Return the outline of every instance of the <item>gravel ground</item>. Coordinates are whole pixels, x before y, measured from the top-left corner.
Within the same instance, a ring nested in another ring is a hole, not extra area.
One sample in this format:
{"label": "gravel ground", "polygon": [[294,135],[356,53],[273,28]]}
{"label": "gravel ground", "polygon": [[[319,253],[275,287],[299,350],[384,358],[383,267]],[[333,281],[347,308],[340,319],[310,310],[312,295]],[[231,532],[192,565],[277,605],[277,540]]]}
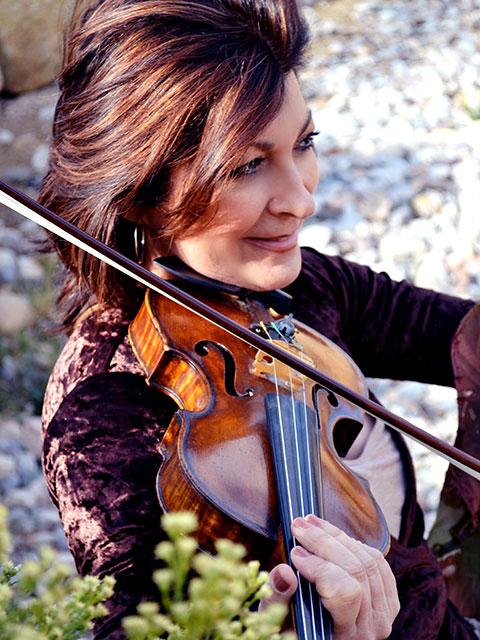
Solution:
{"label": "gravel ground", "polygon": [[[456,0],[455,4],[437,0],[366,1],[340,0],[330,3],[304,2],[313,37],[312,55],[303,74],[306,93],[319,129],[318,150],[322,178],[317,194],[317,214],[303,231],[302,242],[327,253],[336,253],[417,284],[464,297],[480,298],[480,219],[477,208],[480,197],[480,101],[478,28],[480,24],[480,0]],[[47,334],[55,287],[55,262],[34,252],[35,242],[42,234],[31,224],[0,208],[0,500],[9,507],[17,561],[36,553],[40,545],[49,544],[66,554],[63,534],[45,488],[39,464],[39,417],[42,388],[62,341]],[[0,97],[0,177],[34,196],[46,167],[48,138],[57,90],[53,86],[15,98]],[[391,410],[451,441],[456,425],[456,403],[454,391],[411,383],[371,381],[376,392]],[[446,465],[413,444],[421,498],[430,527]]]}

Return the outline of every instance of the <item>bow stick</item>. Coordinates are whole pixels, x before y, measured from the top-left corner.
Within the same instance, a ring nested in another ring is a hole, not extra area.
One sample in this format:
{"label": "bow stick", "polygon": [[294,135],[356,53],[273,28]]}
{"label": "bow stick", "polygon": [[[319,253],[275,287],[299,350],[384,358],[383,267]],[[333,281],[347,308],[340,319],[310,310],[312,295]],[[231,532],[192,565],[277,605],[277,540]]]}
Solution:
{"label": "bow stick", "polygon": [[406,420],[394,414],[381,405],[357,393],[268,341],[220,313],[116,251],[70,223],[26,195],[19,192],[0,180],[0,202],[11,209],[108,264],[123,273],[209,321],[250,345],[274,358],[314,381],[323,388],[340,396],[361,408],[371,415],[382,420],[391,427],[426,447],[476,479],[480,481],[480,461],[471,455],[428,433]]}

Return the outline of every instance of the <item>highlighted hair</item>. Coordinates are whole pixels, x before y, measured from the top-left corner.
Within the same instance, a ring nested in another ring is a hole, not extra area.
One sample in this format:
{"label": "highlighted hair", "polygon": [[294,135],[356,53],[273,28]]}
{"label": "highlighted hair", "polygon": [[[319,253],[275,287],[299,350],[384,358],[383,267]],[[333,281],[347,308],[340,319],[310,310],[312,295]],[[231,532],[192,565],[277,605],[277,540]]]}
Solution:
{"label": "highlighted hair", "polygon": [[[143,207],[157,208],[161,237],[167,245],[173,238],[193,232],[198,224],[208,224],[216,203],[248,146],[275,116],[283,100],[285,75],[299,68],[307,41],[307,31],[294,0],[99,0],[87,2],[81,0],[76,6],[65,46],[64,68],[59,80],[61,92],[55,117],[49,169],[40,193],[41,202],[100,240],[133,257],[132,222],[139,218]],[[92,298],[101,304],[126,308],[138,305],[139,291],[132,282],[57,237],[51,241],[68,270],[60,299],[68,327]],[[182,191],[174,203],[168,196],[173,169],[186,166]]]}

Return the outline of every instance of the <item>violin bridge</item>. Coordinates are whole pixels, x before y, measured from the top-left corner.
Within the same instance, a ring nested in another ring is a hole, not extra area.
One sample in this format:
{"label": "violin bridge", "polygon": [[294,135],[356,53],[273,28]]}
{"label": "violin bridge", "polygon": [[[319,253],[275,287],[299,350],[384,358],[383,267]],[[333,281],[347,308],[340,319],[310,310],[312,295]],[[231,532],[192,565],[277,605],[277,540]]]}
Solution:
{"label": "violin bridge", "polygon": [[[270,381],[295,392],[301,390],[305,383],[305,376],[293,370],[283,363],[276,360],[269,355],[261,351],[258,351],[251,368],[251,373],[256,376],[268,379]],[[272,344],[297,357],[309,365],[314,366],[313,360],[308,356],[298,347],[279,340],[271,340]]]}

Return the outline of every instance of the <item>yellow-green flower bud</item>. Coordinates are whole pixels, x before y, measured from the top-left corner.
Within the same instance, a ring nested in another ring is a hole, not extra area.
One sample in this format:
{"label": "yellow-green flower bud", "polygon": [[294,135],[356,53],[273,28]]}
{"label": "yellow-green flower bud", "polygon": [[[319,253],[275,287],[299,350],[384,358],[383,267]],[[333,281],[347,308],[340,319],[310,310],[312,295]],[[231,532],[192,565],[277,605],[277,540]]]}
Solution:
{"label": "yellow-green flower bud", "polygon": [[55,550],[49,547],[43,547],[40,551],[40,559],[41,563],[45,566],[49,566],[53,565],[56,559],[56,554]]}
{"label": "yellow-green flower bud", "polygon": [[190,558],[193,554],[197,548],[197,542],[193,538],[189,537],[179,539],[176,543],[176,547],[179,553],[186,558]]}
{"label": "yellow-green flower bud", "polygon": [[216,549],[219,554],[224,557],[231,560],[240,560],[246,555],[246,551],[243,545],[234,543],[227,539],[221,539],[215,542]]}
{"label": "yellow-green flower bud", "polygon": [[156,546],[155,553],[156,557],[166,562],[170,562],[174,556],[175,552],[174,546],[171,542],[163,541]]}
{"label": "yellow-green flower bud", "polygon": [[150,628],[148,622],[137,616],[128,616],[122,619],[123,626],[129,640],[133,640],[142,639],[148,636],[149,630]]}
{"label": "yellow-green flower bud", "polygon": [[170,538],[174,539],[181,535],[187,535],[198,529],[198,522],[196,517],[192,512],[179,511],[166,514],[163,515],[161,520],[162,526]]}
{"label": "yellow-green flower bud", "polygon": [[138,612],[142,615],[148,617],[155,615],[159,612],[159,607],[158,603],[152,602],[141,602],[137,607]]}
{"label": "yellow-green flower bud", "polygon": [[262,600],[261,599],[269,597],[272,593],[272,589],[267,584],[263,584],[259,589],[257,593],[258,599]]}
{"label": "yellow-green flower bud", "polygon": [[159,589],[163,591],[169,589],[172,584],[174,580],[173,572],[169,569],[160,569],[154,572],[153,577],[155,583],[159,588]]}

